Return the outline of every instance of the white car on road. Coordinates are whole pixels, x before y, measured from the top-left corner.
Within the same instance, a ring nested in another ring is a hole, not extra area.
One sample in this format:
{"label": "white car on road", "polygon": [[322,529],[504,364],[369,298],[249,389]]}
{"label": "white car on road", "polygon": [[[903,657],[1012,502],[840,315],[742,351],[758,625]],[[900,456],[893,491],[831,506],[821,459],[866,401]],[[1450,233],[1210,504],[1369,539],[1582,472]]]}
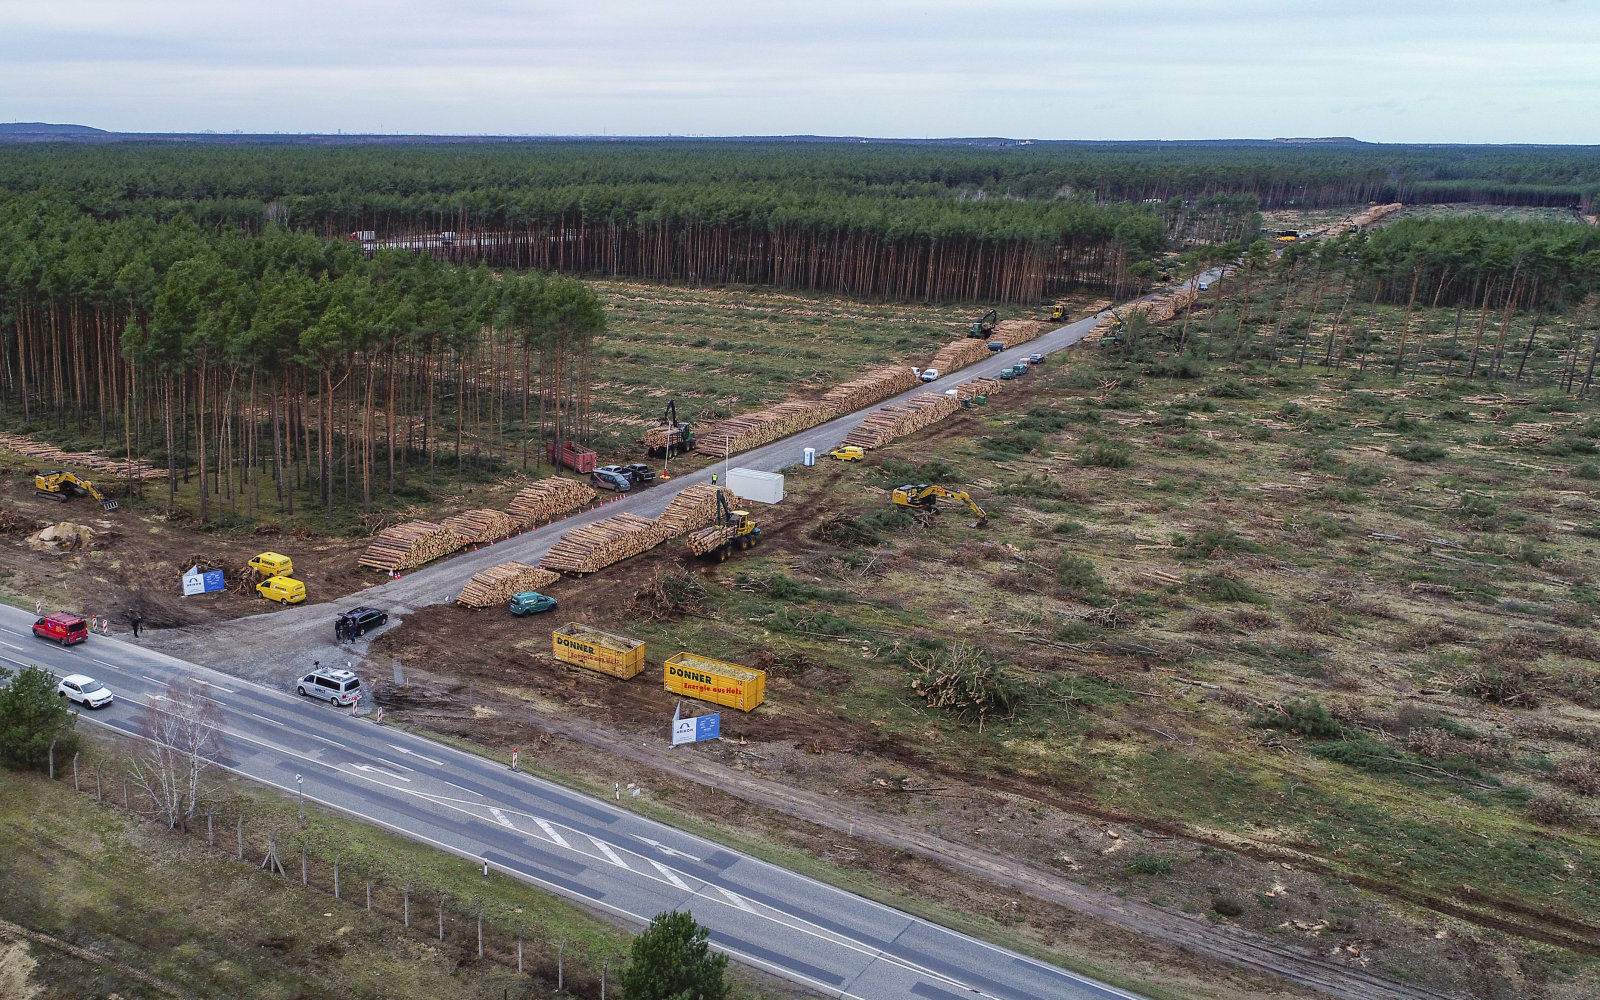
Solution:
{"label": "white car on road", "polygon": [[91,709],[96,709],[112,703],[114,699],[112,691],[90,676],[79,674],[73,674],[62,679],[58,684],[56,690],[59,695]]}
{"label": "white car on road", "polygon": [[940,376],[940,372],[934,368],[929,368],[921,371],[919,377],[922,382],[927,383],[937,380]]}

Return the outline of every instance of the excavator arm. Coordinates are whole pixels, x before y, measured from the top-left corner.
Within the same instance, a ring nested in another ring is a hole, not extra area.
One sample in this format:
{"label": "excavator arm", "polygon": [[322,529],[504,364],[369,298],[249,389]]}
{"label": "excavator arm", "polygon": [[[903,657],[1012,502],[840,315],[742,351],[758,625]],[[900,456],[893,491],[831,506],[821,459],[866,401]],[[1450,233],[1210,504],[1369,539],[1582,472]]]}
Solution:
{"label": "excavator arm", "polygon": [[119,502],[106,498],[90,481],[82,479],[69,471],[63,470],[55,470],[36,475],[36,491],[40,496],[59,501],[64,501],[73,495],[88,494],[98,501],[104,510],[111,511],[118,509]]}

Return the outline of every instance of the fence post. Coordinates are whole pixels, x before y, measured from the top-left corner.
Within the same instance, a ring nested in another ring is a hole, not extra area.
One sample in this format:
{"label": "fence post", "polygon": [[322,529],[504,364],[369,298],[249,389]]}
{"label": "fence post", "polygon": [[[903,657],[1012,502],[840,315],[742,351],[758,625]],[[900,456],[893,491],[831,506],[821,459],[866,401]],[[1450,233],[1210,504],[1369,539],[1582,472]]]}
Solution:
{"label": "fence post", "polygon": [[369,876],[366,881],[366,909],[370,912],[372,908],[371,897],[371,881]]}
{"label": "fence post", "polygon": [[49,777],[53,782],[56,777],[54,752],[55,748],[55,741],[53,740],[48,749],[48,771]]}
{"label": "fence post", "polygon": [[601,1000],[606,1000],[607,990],[607,977],[609,962],[609,957],[603,960],[600,999]]}
{"label": "fence post", "polygon": [[79,780],[79,770],[78,765],[79,753],[75,751],[72,762],[74,786],[75,791],[81,791]]}
{"label": "fence post", "polygon": [[129,781],[128,776],[125,772],[123,783],[123,790],[124,794],[123,801],[123,808],[127,810],[131,811],[131,803],[129,795]]}
{"label": "fence post", "polygon": [[339,858],[336,856],[334,863],[334,894],[336,899],[340,899],[340,865]]}
{"label": "fence post", "polygon": [[103,802],[102,765],[97,761],[96,774],[96,782],[97,786],[96,790],[97,798],[97,802]]}
{"label": "fence post", "polygon": [[517,967],[520,975],[523,971],[523,937],[519,930],[517,941]]}
{"label": "fence post", "polygon": [[483,956],[483,916],[481,908],[477,915],[478,953],[480,960]]}
{"label": "fence post", "polygon": [[561,992],[564,988],[564,950],[566,942],[563,939],[558,948],[558,979],[557,992]]}
{"label": "fence post", "polygon": [[243,818],[242,812],[238,818],[237,825],[238,860],[242,861],[244,854],[243,841],[242,834]]}
{"label": "fence post", "polygon": [[308,865],[307,848],[304,842],[302,844],[302,883],[303,887],[308,886]]}

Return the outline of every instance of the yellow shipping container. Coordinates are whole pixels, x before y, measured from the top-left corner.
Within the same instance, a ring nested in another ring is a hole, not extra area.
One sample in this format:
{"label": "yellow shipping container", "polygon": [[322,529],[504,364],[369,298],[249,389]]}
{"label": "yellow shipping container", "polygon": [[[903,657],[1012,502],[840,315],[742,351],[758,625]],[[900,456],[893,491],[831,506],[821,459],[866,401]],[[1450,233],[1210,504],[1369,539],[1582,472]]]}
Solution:
{"label": "yellow shipping container", "polygon": [[751,711],[763,702],[766,676],[764,671],[751,669],[685,652],[681,652],[665,661],[664,686],[666,691],[746,711]]}
{"label": "yellow shipping container", "polygon": [[643,670],[646,656],[645,644],[641,641],[620,636],[577,623],[570,623],[553,631],[553,655],[559,660],[623,679],[631,679]]}

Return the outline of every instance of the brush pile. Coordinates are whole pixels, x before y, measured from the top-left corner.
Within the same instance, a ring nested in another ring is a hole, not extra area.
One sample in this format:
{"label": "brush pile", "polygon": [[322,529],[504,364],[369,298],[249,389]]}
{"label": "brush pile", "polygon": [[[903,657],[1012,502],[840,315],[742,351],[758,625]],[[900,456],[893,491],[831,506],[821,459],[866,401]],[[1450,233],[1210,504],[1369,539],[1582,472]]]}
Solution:
{"label": "brush pile", "polygon": [[442,524],[453,532],[462,546],[492,543],[508,537],[514,529],[514,522],[507,513],[490,509],[474,509],[443,519]]}
{"label": "brush pile", "polygon": [[389,527],[380,532],[358,560],[359,565],[390,572],[413,568],[453,552],[461,546],[454,531],[440,524],[419,520]]}
{"label": "brush pile", "polygon": [[929,391],[902,402],[890,404],[875,410],[845,436],[844,443],[870,449],[875,448],[912,433],[947,417],[960,410],[959,398]]}
{"label": "brush pile", "polygon": [[581,481],[559,477],[549,477],[537,481],[520,491],[507,507],[507,513],[520,529],[528,529],[564,516],[588,506],[597,496],[596,491]]}
{"label": "brush pile", "polygon": [[612,564],[642,553],[664,541],[662,531],[652,520],[625,513],[596,523],[575,528],[563,535],[540,561],[540,566],[546,569],[578,575],[596,572]]}
{"label": "brush pile", "polygon": [[773,405],[764,409],[724,420],[697,437],[696,453],[714,457],[739,453],[780,439],[821,424],[837,415],[837,410],[819,401],[791,401]]}
{"label": "brush pile", "polygon": [[717,513],[717,493],[721,493],[730,507],[736,500],[729,491],[707,484],[697,484],[686,487],[679,492],[655,522],[664,539],[677,537],[687,532],[707,526],[713,522]]}
{"label": "brush pile", "polygon": [[835,415],[854,411],[873,405],[919,385],[919,377],[909,367],[901,365],[887,365],[874,370],[860,377],[831,389],[820,398],[822,402],[833,409]]}
{"label": "brush pile", "polygon": [[981,361],[990,355],[986,340],[969,338],[963,338],[949,343],[939,351],[929,363],[929,367],[937,369],[942,375]]}
{"label": "brush pile", "polygon": [[540,591],[559,579],[559,574],[523,563],[512,561],[495,566],[473,575],[456,599],[456,603],[472,608],[484,608],[507,604],[515,594],[525,591]]}

